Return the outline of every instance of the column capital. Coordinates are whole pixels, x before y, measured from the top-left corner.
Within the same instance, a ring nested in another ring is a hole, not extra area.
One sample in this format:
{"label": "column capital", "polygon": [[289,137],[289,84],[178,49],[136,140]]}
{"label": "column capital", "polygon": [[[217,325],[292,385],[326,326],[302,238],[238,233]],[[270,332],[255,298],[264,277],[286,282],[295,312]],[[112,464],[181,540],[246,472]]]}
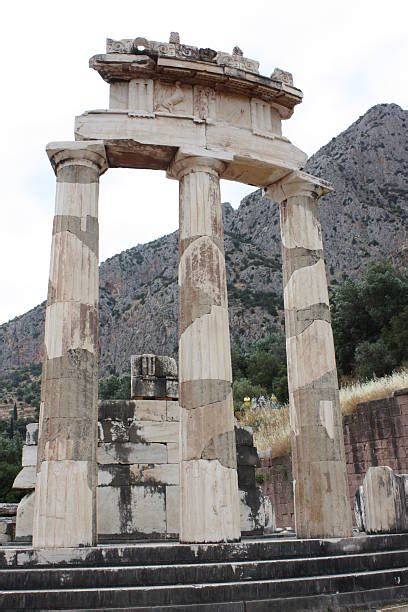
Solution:
{"label": "column capital", "polygon": [[65,142],[52,142],[47,144],[46,151],[56,176],[60,168],[71,165],[81,165],[93,168],[97,170],[99,174],[103,174],[108,169],[108,164],[105,147],[103,141],[69,141]]}
{"label": "column capital", "polygon": [[221,151],[219,156],[212,156],[209,150],[207,154],[200,152],[193,152],[189,153],[179,151],[174,158],[167,171],[167,177],[180,180],[185,175],[192,172],[205,172],[220,177],[226,166],[225,162],[230,161],[230,157],[223,159],[223,154]]}
{"label": "column capital", "polygon": [[333,190],[330,184],[326,181],[308,174],[302,171],[293,171],[276,182],[268,186],[264,191],[265,196],[274,201],[279,203],[291,197],[298,196],[305,196],[317,199]]}

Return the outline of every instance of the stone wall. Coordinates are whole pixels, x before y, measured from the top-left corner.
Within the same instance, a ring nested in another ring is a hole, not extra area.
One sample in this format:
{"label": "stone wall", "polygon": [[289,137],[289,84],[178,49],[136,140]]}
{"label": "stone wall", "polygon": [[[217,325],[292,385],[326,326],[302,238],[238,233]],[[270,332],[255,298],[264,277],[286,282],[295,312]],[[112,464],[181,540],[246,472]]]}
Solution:
{"label": "stone wall", "polygon": [[[98,441],[97,459],[98,464],[97,511],[98,534],[101,541],[126,541],[134,539],[174,539],[178,537],[179,521],[179,401],[166,399],[138,399],[134,400],[103,400],[99,402]],[[241,528],[243,535],[260,534],[274,529],[274,517],[269,499],[256,484],[255,467],[259,461],[256,449],[253,445],[252,431],[248,428],[236,428],[236,436]],[[26,442],[23,448],[22,469],[15,479],[14,488],[27,490],[27,494],[18,505],[16,532],[16,540],[26,540],[31,537],[33,517],[38,435],[38,423],[27,425]]]}
{"label": "stone wall", "polygon": [[[355,413],[344,417],[343,422],[350,502],[352,509],[354,508],[354,496],[358,487],[362,485],[365,473],[371,466],[386,465],[398,473],[408,473],[408,388],[394,393],[393,397],[359,404]],[[262,481],[263,492],[270,498],[275,511],[276,527],[294,527],[291,457],[287,456],[272,459],[269,453],[260,453],[261,467],[257,470],[258,482]]]}

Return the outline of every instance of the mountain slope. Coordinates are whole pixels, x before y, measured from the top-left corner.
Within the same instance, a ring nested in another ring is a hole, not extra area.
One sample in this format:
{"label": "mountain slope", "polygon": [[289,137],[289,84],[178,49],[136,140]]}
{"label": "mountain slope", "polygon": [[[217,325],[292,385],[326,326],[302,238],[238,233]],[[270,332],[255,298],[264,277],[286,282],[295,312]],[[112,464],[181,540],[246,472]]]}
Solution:
{"label": "mountain slope", "polygon": [[[335,190],[321,200],[321,215],[328,276],[331,283],[336,284],[348,276],[356,277],[369,261],[388,258],[397,264],[405,263],[407,255],[408,178],[408,144],[407,129],[408,113],[395,104],[384,104],[373,107],[346,130],[317,152],[307,163],[305,170],[331,182]],[[128,371],[130,354],[145,352],[174,355],[177,350],[177,265],[178,259],[177,232],[145,245],[139,245],[105,261],[100,268],[101,375]],[[267,336],[275,325],[282,325],[282,306],[280,242],[278,206],[256,191],[244,199],[236,211],[228,203],[223,206],[230,309],[231,330],[233,341],[246,346],[255,340]],[[0,327],[0,370],[37,361],[41,358],[44,308],[43,304]]]}

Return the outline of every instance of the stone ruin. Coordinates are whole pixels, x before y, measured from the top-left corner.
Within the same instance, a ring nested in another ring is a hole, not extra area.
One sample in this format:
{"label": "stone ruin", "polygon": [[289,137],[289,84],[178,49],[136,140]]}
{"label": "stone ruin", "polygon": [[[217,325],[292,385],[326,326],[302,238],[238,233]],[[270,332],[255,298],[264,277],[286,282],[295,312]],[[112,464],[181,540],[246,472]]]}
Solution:
{"label": "stone ruin", "polygon": [[[32,532],[33,545],[0,547],[0,609],[63,609],[226,610],[372,609],[383,603],[408,600],[407,533],[352,536],[338,386],[318,204],[319,197],[331,190],[327,182],[302,172],[307,157],[282,134],[282,121],[289,119],[303,95],[288,72],[276,68],[269,78],[259,74],[259,63],[246,57],[238,46],[229,53],[182,44],[176,32],[167,44],[142,38],[108,41],[105,54],[91,57],[90,64],[110,86],[109,109],[88,111],[75,119],[75,141],[50,143],[46,148],[57,182],[45,329],[43,374],[39,425],[28,427],[23,469],[17,480],[33,491],[19,504],[17,524],[20,538]],[[296,538],[256,538],[240,541],[241,533],[273,531],[273,512],[255,484],[256,451],[249,431],[234,428],[228,306],[219,179],[234,180],[261,188],[280,208]],[[160,169],[179,182],[179,377],[176,396],[175,362],[150,355],[137,358],[132,363],[132,401],[98,402],[98,179],[109,167]],[[374,532],[403,527],[402,479],[379,467],[375,473],[368,472],[362,495],[365,526]],[[180,542],[97,543],[99,533],[104,539],[158,538],[179,537]]]}
{"label": "stone ruin", "polygon": [[75,141],[50,143],[46,148],[57,182],[45,331],[45,350],[40,417],[33,536],[34,547],[86,546],[96,543],[98,324],[98,205],[99,177],[109,168],[145,168],[165,171],[168,177],[180,182],[179,275],[180,534],[181,542],[239,541],[241,534],[232,391],[228,306],[219,179],[233,180],[258,187],[280,207],[286,332],[295,496],[296,532],[299,537],[346,537],[352,534],[351,512],[348,505],[345,461],[336,366],[317,199],[331,189],[327,182],[302,172],[307,157],[282,134],[282,122],[290,118],[302,95],[290,73],[276,68],[270,77],[259,75],[259,63],[246,57],[237,46],[232,54],[181,44],[175,32],[167,44],[142,38],[107,41],[106,53],[92,57],[89,64],[110,86],[109,110],[88,111],[75,119]]}
{"label": "stone ruin", "polygon": [[[98,538],[101,542],[143,539],[177,539],[179,535],[179,435],[180,408],[178,401],[178,389],[177,366],[175,359],[148,354],[131,356],[131,400],[100,400],[98,410],[98,438],[97,457],[98,473],[97,496],[97,514]],[[240,504],[240,530],[245,535],[259,535],[274,532],[274,518],[271,503],[256,484],[255,469],[259,461],[250,428],[235,428],[238,481]],[[17,511],[15,541],[31,541],[35,500],[35,470],[38,448],[38,423],[27,425],[26,442],[23,449],[22,469],[15,479],[14,488],[29,490],[19,505]]]}

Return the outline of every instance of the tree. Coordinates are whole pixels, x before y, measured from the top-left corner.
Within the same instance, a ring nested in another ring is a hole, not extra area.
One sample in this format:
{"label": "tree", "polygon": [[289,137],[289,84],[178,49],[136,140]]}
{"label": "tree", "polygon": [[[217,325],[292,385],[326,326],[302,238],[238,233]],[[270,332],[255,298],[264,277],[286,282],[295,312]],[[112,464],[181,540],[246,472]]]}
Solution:
{"label": "tree", "polygon": [[407,342],[403,340],[407,336],[408,302],[408,274],[393,268],[389,262],[378,262],[368,266],[360,281],[348,280],[338,287],[332,297],[332,318],[338,368],[341,374],[354,375],[364,378],[368,378],[375,374],[379,376],[390,372],[404,363],[408,358]]}

